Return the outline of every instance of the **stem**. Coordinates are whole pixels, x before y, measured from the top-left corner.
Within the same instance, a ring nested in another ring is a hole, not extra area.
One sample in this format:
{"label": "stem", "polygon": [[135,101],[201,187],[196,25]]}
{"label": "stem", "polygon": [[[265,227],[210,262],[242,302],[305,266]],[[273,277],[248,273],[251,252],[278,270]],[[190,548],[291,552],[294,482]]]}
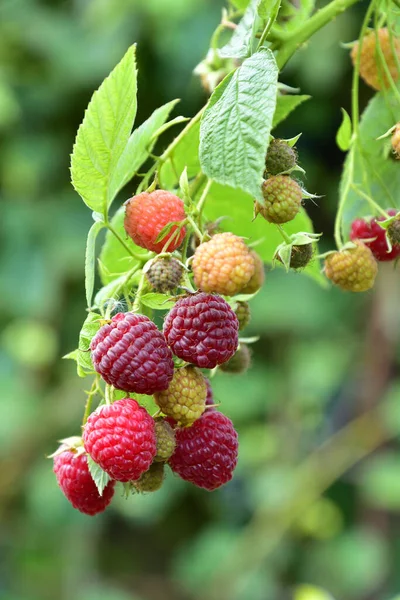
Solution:
{"label": "stem", "polygon": [[351,183],[351,188],[368,202],[372,208],[383,216],[387,219],[390,218],[390,217],[385,210],[378,205],[372,198],[360,189],[355,185]]}
{"label": "stem", "polygon": [[284,230],[282,226],[281,225],[277,225],[277,227],[281,235],[286,243],[291,244],[292,244],[292,240],[291,239],[288,235]]}
{"label": "stem", "polygon": [[188,215],[187,220],[189,224],[190,224],[194,231],[196,233],[200,240],[202,239],[203,235],[199,228],[192,217]]}
{"label": "stem", "polygon": [[135,299],[132,307],[132,311],[135,312],[139,310],[140,308],[140,300],[146,285],[146,277],[145,273],[142,273],[141,277],[135,297]]}
{"label": "stem", "polygon": [[131,250],[124,240],[121,237],[108,220],[105,224],[106,226],[111,232],[118,240],[128,253],[129,255],[139,261],[144,262],[149,258],[151,257],[147,254],[142,255],[138,254]]}
{"label": "stem", "polygon": [[201,196],[197,204],[197,209],[198,213],[199,221],[201,221],[202,212],[204,207],[205,202],[210,189],[213,182],[210,178],[206,184]]}
{"label": "stem", "polygon": [[306,23],[294,30],[289,38],[277,55],[277,63],[280,70],[287,62],[300,46],[307,41],[310,37],[336,17],[360,0],[333,0],[332,2],[315,13]]}
{"label": "stem", "polygon": [[82,422],[82,427],[85,425],[88,418],[90,414],[93,398],[96,394],[98,390],[98,381],[97,376],[96,376],[92,384],[90,391],[88,392],[83,419]]}
{"label": "stem", "polygon": [[271,29],[275,22],[281,7],[281,2],[277,2],[273,14],[269,18],[267,23],[262,33],[259,41],[257,47],[256,52],[258,52],[263,45]]}
{"label": "stem", "polygon": [[173,152],[177,146],[192,127],[194,127],[201,118],[206,106],[204,106],[189,122],[180,133],[167,148],[161,156],[159,160],[161,164],[167,160]]}
{"label": "stem", "polygon": [[344,208],[353,179],[354,165],[354,145],[350,148],[349,157],[349,174],[346,181],[346,184],[339,202],[338,209],[336,214],[334,230],[334,237],[338,250],[342,249],[343,243],[341,227],[343,212]]}

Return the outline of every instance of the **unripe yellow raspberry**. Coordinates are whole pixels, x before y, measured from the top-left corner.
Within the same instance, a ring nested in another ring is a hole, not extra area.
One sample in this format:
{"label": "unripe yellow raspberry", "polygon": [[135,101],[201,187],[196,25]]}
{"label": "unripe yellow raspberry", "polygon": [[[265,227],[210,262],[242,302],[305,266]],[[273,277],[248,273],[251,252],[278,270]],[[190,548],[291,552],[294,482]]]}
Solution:
{"label": "unripe yellow raspberry", "polygon": [[355,292],[363,292],[372,288],[378,271],[377,263],[371,251],[365,244],[360,241],[354,241],[355,247],[335,252],[327,256],[325,260],[325,274],[332,282],[343,290]]}
{"label": "unripe yellow raspberry", "polygon": [[262,260],[258,254],[254,251],[251,251],[251,254],[254,260],[255,269],[253,275],[249,281],[240,291],[241,294],[253,294],[257,292],[262,286],[264,282],[265,278],[264,265]]}
{"label": "unripe yellow raspberry", "polygon": [[[387,28],[380,28],[378,32],[372,31],[365,36],[362,42],[360,57],[360,76],[368,85],[376,90],[389,87],[389,81],[383,64],[379,57],[377,43],[377,35],[379,40],[379,44],[387,67],[394,81],[397,81],[399,74],[396,56],[400,59],[400,39],[392,35],[392,40],[389,32]],[[351,51],[351,57],[354,65],[358,56],[359,42],[356,42]]]}
{"label": "unripe yellow raspberry", "polygon": [[195,283],[200,290],[209,293],[216,293],[229,296],[237,294],[251,279],[255,271],[255,263],[252,255],[242,238],[227,232],[214,235],[211,240],[200,245],[195,252],[192,265]]}
{"label": "unripe yellow raspberry", "polygon": [[391,139],[392,146],[395,156],[396,159],[400,159],[400,123],[397,123]]}
{"label": "unripe yellow raspberry", "polygon": [[190,425],[200,417],[205,409],[205,404],[207,393],[207,387],[205,378],[199,370],[192,366],[186,366],[175,370],[173,378],[167,390],[154,395],[155,401],[164,414],[172,418],[177,421],[179,425],[185,426]]}

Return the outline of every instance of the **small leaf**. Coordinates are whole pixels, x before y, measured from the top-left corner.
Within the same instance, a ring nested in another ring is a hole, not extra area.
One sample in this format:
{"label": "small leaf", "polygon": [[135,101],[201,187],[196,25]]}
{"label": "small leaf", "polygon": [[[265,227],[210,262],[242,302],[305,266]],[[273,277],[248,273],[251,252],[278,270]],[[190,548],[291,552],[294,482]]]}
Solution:
{"label": "small leaf", "polygon": [[93,293],[95,277],[95,244],[98,233],[105,227],[104,223],[99,221],[95,221],[90,229],[88,233],[85,260],[85,286],[87,306],[90,310]]}
{"label": "small leaf", "polygon": [[94,94],[85,113],[84,119],[78,131],[71,158],[71,170],[72,182],[75,189],[81,196],[84,202],[93,210],[104,214],[114,198],[115,189],[111,189],[110,184],[113,173],[124,150],[134,123],[137,105],[136,98],[137,87],[136,72],[135,46],[131,46],[123,58]]}
{"label": "small leaf", "polygon": [[149,293],[142,296],[140,300],[141,303],[150,308],[156,310],[168,310],[174,306],[176,299],[168,295],[160,293]]}
{"label": "small leaf", "polygon": [[179,182],[179,187],[180,187],[185,204],[191,203],[190,191],[187,173],[187,167],[185,167],[185,168],[182,172]]}
{"label": "small leaf", "polygon": [[264,22],[268,19],[269,19],[271,15],[275,9],[277,5],[280,0],[258,0],[258,4],[257,11],[259,16]]}
{"label": "small leaf", "polygon": [[233,74],[227,76],[214,92],[205,111],[201,122],[200,157],[203,172],[210,178],[234,188],[240,188],[262,202],[261,186],[273,115],[275,111],[278,69],[273,53],[268,49],[264,49],[248,58]]}
{"label": "small leaf", "polygon": [[276,109],[274,114],[273,121],[273,128],[274,128],[286,119],[293,110],[312,97],[308,95],[279,95],[277,99]]}
{"label": "small leaf", "polygon": [[162,242],[160,241],[164,240],[174,227],[179,227],[182,223],[182,221],[173,221],[175,222],[171,222],[164,226],[158,235],[155,241],[155,243]]}
{"label": "small leaf", "polygon": [[94,374],[95,372],[91,358],[90,347],[91,340],[100,328],[101,326],[101,317],[99,314],[91,312],[87,317],[82,327],[79,337],[78,349],[75,350],[64,356],[64,358],[76,360],[77,364],[77,372],[79,377],[86,377],[87,375]]}
{"label": "small leaf", "polygon": [[221,58],[245,58],[250,54],[252,43],[257,29],[258,19],[257,9],[260,0],[251,0],[251,1],[244,14],[234,31],[229,42],[218,51]]}
{"label": "small leaf", "polygon": [[152,115],[135,130],[130,137],[113,173],[110,185],[110,193],[113,198],[118,193],[135,174],[149,156],[159,135],[163,132],[162,126],[179,100],[174,100],[155,110]]}
{"label": "small leaf", "polygon": [[100,496],[102,496],[105,488],[110,480],[110,476],[101,469],[93,460],[90,456],[87,456],[88,467],[91,476],[96,486]]}
{"label": "small leaf", "polygon": [[352,133],[352,125],[350,117],[346,111],[342,108],[342,112],[343,116],[341,125],[337,133],[336,140],[337,145],[342,151],[346,151],[350,148]]}

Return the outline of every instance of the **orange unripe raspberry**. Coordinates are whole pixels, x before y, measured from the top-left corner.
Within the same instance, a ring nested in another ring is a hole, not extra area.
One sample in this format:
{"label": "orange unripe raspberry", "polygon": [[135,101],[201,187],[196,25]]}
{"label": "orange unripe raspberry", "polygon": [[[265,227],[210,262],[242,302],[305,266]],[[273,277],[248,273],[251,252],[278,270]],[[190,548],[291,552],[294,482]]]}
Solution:
{"label": "orange unripe raspberry", "polygon": [[253,256],[243,240],[232,233],[227,232],[214,235],[211,240],[200,245],[195,252],[192,265],[195,283],[200,290],[209,293],[216,293],[229,296],[237,294],[251,279],[255,270],[255,264]]}
{"label": "orange unripe raspberry", "polygon": [[[368,85],[376,90],[389,87],[389,81],[383,64],[378,55],[376,31],[372,31],[363,38],[360,56],[360,76]],[[380,28],[377,33],[379,39],[379,43],[385,62],[393,80],[397,81],[399,75],[396,58],[393,52],[392,43],[397,57],[400,58],[400,40],[393,35],[391,44],[390,34],[387,28]],[[359,42],[356,42],[351,51],[351,57],[354,65],[358,56]]]}
{"label": "orange unripe raspberry", "polygon": [[251,251],[251,254],[254,260],[255,269],[253,275],[249,281],[240,291],[241,294],[253,294],[257,292],[262,286],[264,282],[265,278],[264,265],[262,260],[259,256],[255,251]]}
{"label": "orange unripe raspberry", "polygon": [[282,224],[292,220],[300,210],[303,194],[301,187],[294,179],[287,175],[279,175],[270,177],[263,182],[262,189],[265,205],[256,204],[256,213],[260,213],[269,222],[278,224]]}
{"label": "orange unripe raspberry", "polygon": [[400,159],[400,123],[397,123],[391,139],[392,147],[396,159]]}
{"label": "orange unripe raspberry", "polygon": [[207,387],[205,378],[197,368],[192,366],[188,366],[175,370],[173,378],[167,390],[154,395],[155,401],[164,414],[171,417],[181,425],[186,426],[191,424],[201,416],[205,409],[205,404],[207,393]]}
{"label": "orange unripe raspberry", "polygon": [[327,256],[325,260],[325,274],[332,282],[343,290],[355,292],[363,292],[372,288],[378,271],[377,263],[371,251],[365,244],[357,240],[354,243],[356,247],[335,252]]}

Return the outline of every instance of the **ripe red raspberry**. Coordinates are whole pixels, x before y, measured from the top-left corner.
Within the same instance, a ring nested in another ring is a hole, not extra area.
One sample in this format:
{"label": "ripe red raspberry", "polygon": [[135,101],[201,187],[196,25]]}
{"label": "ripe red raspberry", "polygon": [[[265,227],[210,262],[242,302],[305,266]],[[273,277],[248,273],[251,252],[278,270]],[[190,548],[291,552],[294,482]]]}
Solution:
{"label": "ripe red raspberry", "polygon": [[255,268],[254,273],[249,281],[240,291],[241,294],[253,294],[257,292],[262,286],[264,282],[265,278],[264,266],[263,262],[259,256],[255,251],[251,251],[254,260]]}
{"label": "ripe red raspberry", "polygon": [[[400,246],[393,246],[391,252],[388,252],[388,245],[386,237],[386,231],[377,222],[385,220],[385,217],[375,217],[371,219],[357,219],[352,223],[350,235],[351,240],[362,239],[360,240],[371,239],[374,241],[363,242],[368,246],[377,260],[382,262],[396,260],[400,255]],[[389,216],[393,216],[397,214],[396,210],[392,209],[387,211]]]}
{"label": "ripe red raspberry", "polygon": [[90,415],[85,425],[83,433],[83,440],[85,449],[95,462],[113,479],[124,482],[138,479],[144,472],[148,470],[156,454],[156,438],[154,421],[147,411],[134,400],[129,398],[125,398],[108,405],[103,405]]}
{"label": "ripe red raspberry", "polygon": [[201,368],[212,368],[230,359],[236,351],[238,343],[238,320],[228,303],[221,296],[198,293],[179,300],[167,315],[164,324],[164,333],[169,345],[176,356]]}
{"label": "ripe red raspberry", "polygon": [[255,272],[255,263],[252,255],[242,238],[231,233],[226,232],[214,235],[210,241],[201,244],[197,249],[194,255],[192,265],[195,283],[198,288],[205,292],[217,293],[230,296],[237,294],[249,281]]}
{"label": "ripe red raspberry", "polygon": [[353,248],[342,250],[328,255],[325,261],[325,271],[326,275],[334,284],[347,291],[358,292],[366,291],[373,287],[377,271],[377,263],[370,249],[360,241],[356,240],[353,244],[357,245]]}
{"label": "ripe red raspberry", "polygon": [[278,224],[286,223],[294,218],[300,210],[303,194],[300,185],[293,179],[287,175],[279,175],[271,177],[264,181],[262,189],[265,205],[256,204],[256,212],[259,212],[267,221]]}
{"label": "ripe red raspberry", "polygon": [[232,358],[224,364],[219,367],[224,372],[235,374],[239,374],[243,373],[247,371],[250,365],[251,360],[251,356],[250,351],[247,345],[241,343],[238,349]]}
{"label": "ripe red raspberry", "polygon": [[165,226],[172,222],[178,222],[183,221],[186,217],[183,201],[178,197],[170,192],[163,190],[157,190],[150,193],[144,192],[130,199],[126,204],[126,208],[124,226],[127,233],[137,245],[160,254],[165,247],[165,251],[172,252],[180,246],[186,234],[184,226],[179,233],[174,235],[178,227],[174,225],[169,233],[160,241],[156,242],[157,238]]}
{"label": "ripe red raspberry", "polygon": [[151,395],[156,392],[167,389],[173,375],[173,364],[172,355],[163,335],[149,318],[143,315],[130,313],[119,313],[112,318],[110,323],[103,326],[93,338],[90,346],[95,370],[102,375],[103,379],[109,384],[120,390]]}
{"label": "ripe red raspberry", "polygon": [[144,493],[149,492],[153,492],[158,491],[161,487],[163,483],[165,478],[165,474],[164,463],[160,462],[154,462],[150,467],[145,473],[144,472],[138,481],[132,483],[134,487],[138,492]]}
{"label": "ripe red raspberry", "polygon": [[[360,57],[360,75],[367,84],[376,90],[389,87],[389,81],[384,68],[377,53],[377,40],[375,31],[372,31],[363,38]],[[381,28],[377,32],[382,53],[388,69],[394,81],[397,81],[399,76],[396,57],[400,59],[400,41],[397,37],[393,36],[392,42],[391,41],[389,32],[387,28]],[[351,57],[354,65],[358,57],[359,42],[356,42],[351,51]],[[392,43],[395,50],[393,54]]]}
{"label": "ripe red raspberry", "polygon": [[230,419],[216,410],[205,412],[191,427],[176,430],[176,438],[177,444],[176,449],[169,462],[171,469],[178,474],[181,478],[209,491],[213,490],[230,481],[237,463],[238,447],[238,441],[237,434]]}
{"label": "ripe red raspberry", "polygon": [[297,158],[296,150],[283,140],[279,139],[273,139],[270,143],[268,149],[265,163],[267,176],[280,174],[291,170],[296,166]]}
{"label": "ripe red raspberry", "polygon": [[205,403],[207,392],[207,388],[204,376],[199,370],[191,366],[176,369],[172,380],[167,390],[155,394],[154,398],[157,404],[165,415],[171,417],[181,425],[185,426],[192,423],[201,416],[205,409]]}
{"label": "ripe red raspberry", "polygon": [[239,323],[239,331],[242,331],[249,324],[251,316],[250,309],[248,302],[240,301],[236,305],[235,313],[238,319]]}
{"label": "ripe red raspberry", "polygon": [[[174,430],[169,421],[163,418],[157,418],[155,421],[155,430],[157,451],[154,460],[158,462],[167,461],[173,453],[175,448],[175,437]],[[176,422],[172,419],[175,428]]]}
{"label": "ripe red raspberry", "polygon": [[88,515],[95,515],[105,510],[110,503],[114,493],[115,481],[110,481],[103,491],[102,497],[100,495],[88,469],[87,458],[86,454],[79,454],[68,449],[54,456],[54,465],[53,469],[57,479],[58,484],[66,497],[77,510]]}
{"label": "ripe red raspberry", "polygon": [[183,267],[179,261],[171,257],[172,258],[157,258],[151,265],[149,269],[146,273],[146,276],[151,286],[156,292],[165,293],[170,292],[176,288],[181,282],[183,271]]}

